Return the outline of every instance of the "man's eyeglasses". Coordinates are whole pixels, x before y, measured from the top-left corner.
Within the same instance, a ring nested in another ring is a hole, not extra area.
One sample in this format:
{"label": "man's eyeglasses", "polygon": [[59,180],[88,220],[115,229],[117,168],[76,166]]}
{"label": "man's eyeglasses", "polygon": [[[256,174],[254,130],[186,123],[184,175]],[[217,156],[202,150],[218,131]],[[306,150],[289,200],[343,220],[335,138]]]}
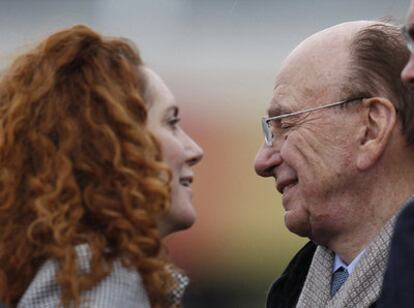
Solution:
{"label": "man's eyeglasses", "polygon": [[406,25],[401,28],[401,33],[402,33],[406,43],[407,48],[409,49],[411,53],[414,53],[414,25]]}
{"label": "man's eyeglasses", "polygon": [[272,121],[276,121],[290,117],[306,113],[308,113],[324,109],[341,105],[355,101],[364,99],[364,97],[354,97],[356,98],[352,98],[345,100],[341,101],[320,106],[306,109],[304,110],[281,115],[272,117],[263,117],[262,120],[262,127],[265,139],[266,145],[271,146],[274,138],[276,137],[272,130],[270,122]]}

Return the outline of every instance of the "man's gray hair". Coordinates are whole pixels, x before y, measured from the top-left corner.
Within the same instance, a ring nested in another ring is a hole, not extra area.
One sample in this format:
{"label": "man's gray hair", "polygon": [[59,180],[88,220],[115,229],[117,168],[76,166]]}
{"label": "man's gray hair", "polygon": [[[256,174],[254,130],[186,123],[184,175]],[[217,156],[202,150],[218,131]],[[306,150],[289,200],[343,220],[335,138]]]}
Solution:
{"label": "man's gray hair", "polygon": [[400,77],[401,72],[408,61],[410,54],[399,28],[393,25],[384,23],[376,23],[365,28],[359,31],[352,40],[350,46],[351,63],[348,72],[346,85],[343,91],[349,94],[367,97],[380,96],[388,98],[394,105],[402,124],[402,131],[408,144],[414,145],[414,91],[407,89],[403,84]]}

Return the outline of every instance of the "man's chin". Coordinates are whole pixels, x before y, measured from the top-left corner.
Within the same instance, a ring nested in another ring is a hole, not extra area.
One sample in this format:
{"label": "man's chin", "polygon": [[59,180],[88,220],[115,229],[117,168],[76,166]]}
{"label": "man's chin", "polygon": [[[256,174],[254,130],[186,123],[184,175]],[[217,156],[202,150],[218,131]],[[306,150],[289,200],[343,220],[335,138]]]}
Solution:
{"label": "man's chin", "polygon": [[285,224],[288,230],[293,233],[301,237],[306,237],[310,238],[311,236],[311,229],[308,222],[307,221],[303,221],[292,219],[286,215],[285,216]]}

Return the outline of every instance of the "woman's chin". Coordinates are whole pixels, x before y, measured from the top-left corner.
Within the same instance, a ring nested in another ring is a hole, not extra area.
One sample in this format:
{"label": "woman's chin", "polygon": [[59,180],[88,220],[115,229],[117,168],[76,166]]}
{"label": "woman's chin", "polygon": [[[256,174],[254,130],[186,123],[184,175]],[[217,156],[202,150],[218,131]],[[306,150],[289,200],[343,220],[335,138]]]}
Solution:
{"label": "woman's chin", "polygon": [[176,211],[171,211],[165,216],[160,221],[159,226],[161,235],[164,237],[170,234],[181,231],[191,228],[194,224],[196,220],[196,214],[193,208],[191,206],[191,210],[181,211],[180,212]]}

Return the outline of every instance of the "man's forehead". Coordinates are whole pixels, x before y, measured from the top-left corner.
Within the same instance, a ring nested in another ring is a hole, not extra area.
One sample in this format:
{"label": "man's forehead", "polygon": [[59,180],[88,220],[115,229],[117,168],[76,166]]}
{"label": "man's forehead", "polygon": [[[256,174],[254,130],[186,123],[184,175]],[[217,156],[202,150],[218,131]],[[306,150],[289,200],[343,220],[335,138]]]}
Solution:
{"label": "man's forehead", "polygon": [[267,112],[269,116],[276,116],[292,112],[295,107],[297,98],[298,95],[293,86],[284,83],[280,83],[275,86],[272,97],[270,101],[269,106]]}
{"label": "man's forehead", "polygon": [[269,116],[273,115],[277,115],[291,111],[296,111],[300,108],[313,107],[319,104],[323,104],[328,103],[332,100],[339,100],[344,98],[337,96],[344,84],[350,59],[349,46],[351,39],[356,32],[365,27],[373,23],[368,21],[358,21],[345,23],[323,30],[311,36],[298,45],[285,60],[277,77],[272,98],[268,110]]}
{"label": "man's forehead", "polygon": [[329,101],[330,97],[328,92],[331,87],[327,87],[325,83],[310,82],[305,84],[305,82],[299,84],[286,82],[287,78],[284,82],[277,82],[272,95],[267,112],[269,116],[276,116],[293,112],[307,108],[314,107],[318,104]]}
{"label": "man's forehead", "polygon": [[297,48],[284,62],[276,80],[269,108],[269,114],[274,113],[285,112],[289,110],[295,111],[299,108],[313,107],[314,102],[315,103],[328,101],[333,98],[332,92],[337,90],[338,87],[341,87],[348,62],[348,54],[342,50],[328,56],[326,51],[322,44],[313,43],[308,46],[303,45],[301,48]]}

